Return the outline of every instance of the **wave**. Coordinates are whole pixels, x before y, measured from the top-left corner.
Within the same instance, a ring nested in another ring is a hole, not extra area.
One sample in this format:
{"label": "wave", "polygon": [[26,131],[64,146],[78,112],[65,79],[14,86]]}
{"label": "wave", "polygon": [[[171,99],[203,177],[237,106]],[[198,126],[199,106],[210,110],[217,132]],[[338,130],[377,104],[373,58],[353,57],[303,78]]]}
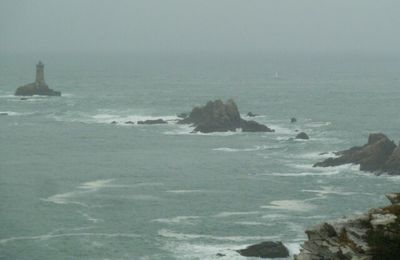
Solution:
{"label": "wave", "polygon": [[198,193],[209,192],[205,190],[168,190],[165,192],[179,194],[194,193]]}
{"label": "wave", "polygon": [[84,194],[94,192],[102,188],[104,188],[108,186],[110,182],[111,182],[115,179],[108,179],[104,180],[98,180],[84,183],[79,186],[78,186],[77,190],[69,192],[54,195],[47,198],[40,199],[47,202],[51,202],[57,204],[74,204],[87,207],[89,205],[86,205],[86,204],[72,199],[80,196]]}
{"label": "wave", "polygon": [[357,194],[357,192],[346,192],[340,189],[330,186],[325,186],[320,188],[323,188],[321,189],[315,190],[303,189],[302,192],[314,193],[318,195],[316,196],[323,196],[327,195],[332,194],[336,195],[349,196]]}
{"label": "wave", "polygon": [[303,212],[312,210],[316,208],[316,206],[310,203],[303,200],[278,200],[270,202],[270,205],[262,206],[260,206],[260,208],[269,209],[282,210]]}
{"label": "wave", "polygon": [[267,223],[252,221],[240,221],[236,222],[232,222],[237,225],[252,226],[271,226],[275,224],[271,223]]}
{"label": "wave", "polygon": [[297,177],[316,176],[328,176],[340,174],[340,171],[338,170],[334,171],[316,172],[307,172],[289,173],[275,173],[257,174],[260,175],[274,176],[287,177]]}
{"label": "wave", "polygon": [[203,239],[219,241],[244,242],[247,241],[268,240],[276,240],[280,238],[280,236],[218,236],[199,234],[194,234],[178,233],[171,230],[166,229],[162,229],[158,231],[158,235],[162,236],[163,237],[170,238],[178,240],[192,240]]}
{"label": "wave", "polygon": [[20,112],[8,111],[0,111],[0,116],[22,116],[34,114],[32,112],[28,112],[30,113],[26,112],[24,113]]}
{"label": "wave", "polygon": [[221,212],[215,215],[214,216],[214,217],[221,218],[236,216],[249,215],[253,215],[261,213],[257,211],[249,211],[247,212]]}
{"label": "wave", "polygon": [[198,216],[175,216],[177,217],[169,218],[163,218],[153,219],[152,222],[156,222],[166,224],[173,225],[177,224],[182,225],[195,225],[197,220],[201,217]]}
{"label": "wave", "polygon": [[51,234],[38,235],[34,236],[25,236],[13,237],[2,239],[0,240],[0,244],[5,244],[11,242],[21,241],[26,240],[46,240],[58,238],[73,237],[86,237],[90,236],[102,238],[113,238],[117,237],[126,238],[137,238],[141,236],[136,234],[122,233],[69,233],[57,234],[53,234],[49,233]]}

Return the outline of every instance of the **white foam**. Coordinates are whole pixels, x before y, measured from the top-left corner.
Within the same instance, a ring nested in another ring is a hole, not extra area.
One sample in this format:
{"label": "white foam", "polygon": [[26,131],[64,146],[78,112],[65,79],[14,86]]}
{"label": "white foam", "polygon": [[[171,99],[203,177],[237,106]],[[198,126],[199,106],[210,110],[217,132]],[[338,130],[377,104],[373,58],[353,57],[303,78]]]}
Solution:
{"label": "white foam", "polygon": [[165,224],[173,225],[177,224],[182,225],[195,225],[197,220],[201,217],[198,216],[175,216],[177,217],[169,218],[165,218],[153,219],[152,222],[157,222]]}
{"label": "white foam", "polygon": [[331,122],[312,122],[304,124],[308,127],[316,128],[328,126],[332,124]]}
{"label": "white foam", "polygon": [[301,243],[284,243],[284,244],[288,250],[289,251],[289,255],[294,256],[292,255],[298,254],[300,253],[301,245]]}
{"label": "white foam", "polygon": [[349,196],[350,196],[358,193],[354,192],[347,192],[343,191],[340,189],[330,186],[326,186],[324,187],[320,187],[323,189],[313,190],[303,189],[302,191],[304,192],[315,193],[318,195],[322,196],[330,194]]}
{"label": "white foam", "polygon": [[261,213],[258,211],[248,211],[246,212],[221,212],[213,216],[216,217],[220,218],[236,216],[249,215],[253,215]]}
{"label": "white foam", "polygon": [[108,179],[104,180],[99,180],[88,182],[86,182],[80,185],[77,190],[69,192],[54,195],[47,198],[42,198],[41,200],[54,203],[57,204],[76,204],[82,206],[87,206],[86,204],[72,199],[80,196],[84,194],[97,191],[99,189],[107,187],[109,183],[113,181],[113,179]]}
{"label": "white foam", "polygon": [[297,177],[316,176],[325,176],[336,175],[340,173],[341,172],[337,170],[335,171],[316,172],[307,172],[289,173],[274,173],[258,174],[261,175],[275,176],[288,177]]}
{"label": "white foam", "polygon": [[10,111],[0,111],[0,114],[6,114],[8,115],[0,115],[0,119],[2,116],[6,117],[4,116],[18,116],[29,115],[33,113],[25,113]]}
{"label": "white foam", "polygon": [[266,223],[251,221],[239,221],[237,222],[233,222],[234,224],[248,226],[271,226],[275,224],[271,223]]}
{"label": "white foam", "polygon": [[172,193],[180,194],[191,193],[198,193],[207,192],[204,190],[168,190],[165,192]]}
{"label": "white foam", "polygon": [[136,234],[122,233],[70,233],[56,234],[48,233],[48,234],[32,236],[25,236],[13,237],[2,239],[0,240],[0,244],[5,244],[10,242],[14,242],[26,240],[46,240],[59,238],[70,237],[90,237],[111,238],[119,237],[124,238],[136,238],[140,237],[140,236]]}
{"label": "white foam", "polygon": [[270,202],[270,205],[262,206],[260,206],[261,208],[268,209],[282,210],[293,211],[299,211],[301,212],[313,210],[316,206],[303,200],[278,200]]}
{"label": "white foam", "polygon": [[183,241],[192,240],[203,239],[219,241],[244,242],[245,241],[270,240],[276,240],[280,238],[279,236],[218,236],[199,234],[192,234],[178,233],[171,230],[166,229],[162,229],[158,231],[158,234],[163,237],[170,238],[178,240],[185,240]]}

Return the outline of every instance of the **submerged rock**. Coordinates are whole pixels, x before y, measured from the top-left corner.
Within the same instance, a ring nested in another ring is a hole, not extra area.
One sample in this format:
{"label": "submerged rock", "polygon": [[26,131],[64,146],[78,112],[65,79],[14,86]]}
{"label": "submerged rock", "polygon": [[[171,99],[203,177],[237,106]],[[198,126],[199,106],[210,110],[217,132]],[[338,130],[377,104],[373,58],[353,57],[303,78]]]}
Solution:
{"label": "submerged rock", "polygon": [[126,121],[125,124],[136,124],[132,121]]}
{"label": "submerged rock", "polygon": [[252,245],[244,249],[238,250],[237,251],[240,255],[248,257],[273,258],[281,258],[288,257],[289,253],[288,249],[284,246],[282,242],[277,242],[267,241],[258,244]]}
{"label": "submerged rock", "polygon": [[224,103],[220,100],[210,101],[203,107],[194,107],[189,116],[184,119],[179,121],[178,123],[183,124],[191,124],[195,127],[194,132],[204,132],[202,133],[218,132],[235,131],[239,128],[246,132],[270,132],[274,131],[263,125],[258,123],[254,121],[247,121],[242,119],[239,112],[238,108],[235,102],[231,99]]}
{"label": "submerged rock", "polygon": [[45,82],[44,77],[44,67],[43,63],[39,61],[39,62],[36,66],[36,81],[33,83],[28,84],[20,87],[16,89],[15,95],[18,96],[31,96],[35,95],[54,96],[61,96],[61,92],[52,90],[48,86]]}
{"label": "submerged rock", "polygon": [[300,132],[300,133],[296,135],[295,139],[299,139],[308,140],[309,138],[309,136],[304,132]]}
{"label": "submerged rock", "polygon": [[162,119],[157,119],[155,120],[150,120],[138,121],[137,124],[151,124],[149,125],[154,124],[167,124],[167,121],[166,121]]}
{"label": "submerged rock", "polygon": [[248,112],[247,115],[249,117],[254,117],[258,116],[258,115],[251,112]]}
{"label": "submerged rock", "polygon": [[292,123],[298,122],[296,121],[298,120],[294,117],[292,117],[290,121]]}
{"label": "submerged rock", "polygon": [[0,115],[1,116],[8,116],[9,114],[5,112],[1,112]]}
{"label": "submerged rock", "polygon": [[[372,209],[364,214],[354,217],[340,220],[335,222],[318,225],[306,231],[308,240],[303,243],[299,254],[294,256],[294,260],[313,260],[328,259],[337,260],[374,259],[381,260],[400,259],[400,205],[398,200],[400,193],[387,194],[387,196],[393,204],[384,208]],[[392,201],[393,198],[397,198],[393,201]]]}
{"label": "submerged rock", "polygon": [[314,167],[323,167],[336,166],[346,164],[359,164],[362,171],[381,172],[385,172],[389,174],[400,174],[400,148],[396,146],[394,142],[388,139],[386,135],[379,133],[369,135],[368,143],[360,147],[353,147],[347,150],[342,151],[335,153],[340,157],[333,158],[329,158],[324,161],[315,164]]}
{"label": "submerged rock", "polygon": [[117,124],[117,121],[113,121],[109,124]]}

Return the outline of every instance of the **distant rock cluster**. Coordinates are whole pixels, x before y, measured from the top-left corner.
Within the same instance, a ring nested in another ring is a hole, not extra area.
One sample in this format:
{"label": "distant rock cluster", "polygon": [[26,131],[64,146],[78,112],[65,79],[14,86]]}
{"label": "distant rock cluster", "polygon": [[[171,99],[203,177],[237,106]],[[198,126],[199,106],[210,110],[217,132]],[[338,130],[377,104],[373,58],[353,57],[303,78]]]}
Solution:
{"label": "distant rock cluster", "polygon": [[315,164],[314,167],[323,167],[336,166],[346,164],[356,164],[360,165],[360,170],[365,171],[381,173],[387,173],[393,175],[400,175],[400,146],[398,146],[385,135],[381,133],[369,134],[368,143],[362,146],[353,147],[347,150],[342,151],[335,153],[340,157],[333,158],[329,158],[324,161]]}
{"label": "distant rock cluster", "polygon": [[[204,133],[234,131],[240,129],[244,132],[273,132],[275,131],[264,125],[252,120],[248,121],[241,118],[237,105],[232,99],[231,99],[224,103],[220,100],[210,101],[204,106],[200,107],[194,107],[190,113],[186,117],[179,121],[180,124],[190,124],[195,127],[194,132],[200,132]],[[182,117],[185,114],[181,114]]]}
{"label": "distant rock cluster", "polygon": [[319,260],[323,259],[338,260],[391,260],[400,259],[400,192],[386,195],[392,204],[386,207],[370,210],[366,213],[349,219],[345,219],[332,223],[324,223],[314,227],[306,231],[308,237],[307,241],[303,243],[300,253],[293,258],[296,260]]}

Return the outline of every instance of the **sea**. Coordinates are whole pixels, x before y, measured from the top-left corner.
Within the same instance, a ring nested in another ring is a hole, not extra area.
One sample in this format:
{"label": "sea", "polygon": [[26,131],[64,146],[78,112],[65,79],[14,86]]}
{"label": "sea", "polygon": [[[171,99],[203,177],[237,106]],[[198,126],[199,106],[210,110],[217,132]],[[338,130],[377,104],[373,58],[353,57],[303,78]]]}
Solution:
{"label": "sea", "polygon": [[[314,169],[313,164],[335,155],[331,152],[366,143],[369,133],[382,132],[397,143],[400,139],[400,57],[387,54],[322,53],[306,54],[236,54],[232,53],[214,54],[54,54],[0,54],[0,114],[0,133],[0,259],[140,259],[246,259],[235,251],[263,241],[282,241],[293,256],[307,238],[303,231],[319,223],[362,213],[371,208],[388,204],[384,194],[399,191],[400,177],[362,172],[354,165]],[[193,133],[190,126],[177,124],[177,115],[212,100],[235,99],[244,120],[249,112],[259,115],[253,119],[274,129],[275,133],[246,133],[241,131],[209,134]],[[40,59],[45,65],[45,79],[50,88],[63,92],[61,97],[32,96],[25,100],[13,95],[17,87],[34,81],[36,64]],[[161,125],[132,125],[125,122],[162,118],[169,123]],[[300,130],[311,136],[309,140],[293,140]],[[298,118],[296,123],[289,123],[292,117]]]}

